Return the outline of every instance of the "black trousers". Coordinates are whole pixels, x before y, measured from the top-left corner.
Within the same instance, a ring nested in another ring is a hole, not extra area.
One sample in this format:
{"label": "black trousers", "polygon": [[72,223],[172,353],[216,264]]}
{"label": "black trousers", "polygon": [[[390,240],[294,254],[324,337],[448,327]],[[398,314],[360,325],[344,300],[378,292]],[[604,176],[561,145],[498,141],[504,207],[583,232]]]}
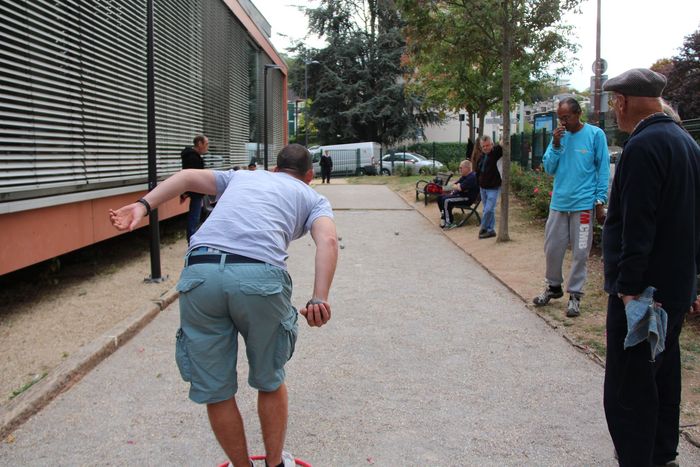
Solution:
{"label": "black trousers", "polygon": [[330,177],[332,169],[331,167],[321,167],[321,174],[322,182],[330,183]]}
{"label": "black trousers", "polygon": [[452,223],[454,219],[452,213],[454,207],[461,206],[470,206],[473,202],[463,194],[458,193],[456,194],[439,195],[437,204],[441,214],[441,218],[444,219],[446,224]]}
{"label": "black trousers", "polygon": [[610,296],[608,302],[607,323],[607,351],[604,390],[604,406],[608,427],[618,455],[620,466],[642,467],[663,464],[676,458],[679,439],[679,422],[681,391],[681,370],[679,337],[685,315],[688,310],[664,308],[668,314],[668,325],[664,351],[652,363],[649,343],[645,341],[624,351],[623,344],[628,329],[623,301],[616,296]]}

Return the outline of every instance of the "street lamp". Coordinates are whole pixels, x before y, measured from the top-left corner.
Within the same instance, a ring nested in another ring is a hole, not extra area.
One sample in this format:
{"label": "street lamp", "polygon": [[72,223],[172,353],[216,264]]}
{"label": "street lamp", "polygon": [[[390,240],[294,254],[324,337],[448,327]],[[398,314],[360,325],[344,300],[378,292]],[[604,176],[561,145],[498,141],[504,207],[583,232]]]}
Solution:
{"label": "street lamp", "polygon": [[264,170],[268,171],[268,114],[267,91],[267,74],[269,69],[280,69],[281,66],[273,64],[265,64],[264,67],[264,81],[263,79],[264,97],[263,101],[264,107]]}
{"label": "street lamp", "polygon": [[307,107],[308,103],[308,69],[309,65],[315,65],[321,63],[315,60],[311,60],[309,61],[305,61],[305,87],[304,98],[305,102],[304,107],[305,129],[305,146],[308,147],[308,111]]}

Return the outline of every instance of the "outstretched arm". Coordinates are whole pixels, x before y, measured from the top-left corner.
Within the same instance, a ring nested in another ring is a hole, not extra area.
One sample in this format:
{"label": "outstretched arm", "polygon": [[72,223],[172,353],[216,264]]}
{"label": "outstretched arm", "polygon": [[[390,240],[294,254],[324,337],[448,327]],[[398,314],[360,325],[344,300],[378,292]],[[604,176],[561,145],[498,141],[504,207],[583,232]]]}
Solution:
{"label": "outstretched arm", "polygon": [[306,317],[309,326],[322,326],[331,318],[331,305],[327,302],[338,259],[338,244],[335,223],[331,218],[323,216],[313,222],[311,229],[311,235],[316,245],[314,290],[312,299],[305,307],[300,310],[301,314]]}
{"label": "outstretched arm", "polygon": [[[169,199],[174,198],[187,191],[208,194],[216,194],[216,183],[214,173],[209,170],[186,169],[173,175],[158,185],[153,190],[143,197],[153,209]],[[127,230],[132,231],[146,214],[146,207],[142,204],[138,202],[121,207],[117,211],[110,209],[109,214],[112,225],[121,232]]]}

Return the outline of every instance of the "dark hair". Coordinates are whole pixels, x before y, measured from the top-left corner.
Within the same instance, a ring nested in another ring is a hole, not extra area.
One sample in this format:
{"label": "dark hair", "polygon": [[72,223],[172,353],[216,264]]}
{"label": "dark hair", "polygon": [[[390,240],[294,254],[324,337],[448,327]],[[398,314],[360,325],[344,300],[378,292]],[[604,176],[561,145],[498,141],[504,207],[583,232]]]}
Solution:
{"label": "dark hair", "polygon": [[198,144],[203,143],[208,139],[206,136],[202,135],[196,135],[193,139],[193,146],[197,146]]}
{"label": "dark hair", "polygon": [[308,170],[312,169],[312,158],[310,153],[307,148],[299,144],[290,144],[282,149],[278,154],[276,164],[278,169],[287,171],[294,172],[299,176],[304,176]]}
{"label": "dark hair", "polygon": [[567,97],[560,101],[558,105],[560,107],[563,105],[568,105],[569,109],[570,110],[575,114],[581,114],[582,110],[578,101],[572,97]]}

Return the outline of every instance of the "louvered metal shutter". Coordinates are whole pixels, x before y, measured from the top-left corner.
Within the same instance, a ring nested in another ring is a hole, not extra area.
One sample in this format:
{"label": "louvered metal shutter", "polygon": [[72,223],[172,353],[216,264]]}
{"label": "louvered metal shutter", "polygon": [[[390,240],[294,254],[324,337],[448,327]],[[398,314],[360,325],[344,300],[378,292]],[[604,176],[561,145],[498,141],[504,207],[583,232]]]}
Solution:
{"label": "louvered metal shutter", "polygon": [[[147,180],[146,93],[146,3],[140,0],[49,1],[45,0],[0,0],[0,202],[119,187],[141,189]],[[235,164],[246,165],[250,158],[247,148],[262,140],[262,63],[273,63],[261,51],[222,0],[160,0],[155,2],[155,39],[156,133],[158,177],[163,178],[181,168],[180,153],[196,134],[205,133],[210,139],[209,168],[228,168]],[[275,70],[269,81],[270,112],[280,113],[281,75]],[[280,122],[269,125],[271,155],[281,148]]]}
{"label": "louvered metal shutter", "polygon": [[146,179],[146,118],[145,3],[136,1],[96,0],[87,7],[80,1],[2,0],[0,7],[0,201],[38,196],[47,192],[60,193],[137,183]]}
{"label": "louvered metal shutter", "polygon": [[203,133],[204,123],[204,75],[202,24],[202,9],[199,1],[181,0],[177,1],[155,1],[155,90],[157,163],[159,176],[171,174],[181,169],[180,154],[184,147],[192,144],[193,136]]}

